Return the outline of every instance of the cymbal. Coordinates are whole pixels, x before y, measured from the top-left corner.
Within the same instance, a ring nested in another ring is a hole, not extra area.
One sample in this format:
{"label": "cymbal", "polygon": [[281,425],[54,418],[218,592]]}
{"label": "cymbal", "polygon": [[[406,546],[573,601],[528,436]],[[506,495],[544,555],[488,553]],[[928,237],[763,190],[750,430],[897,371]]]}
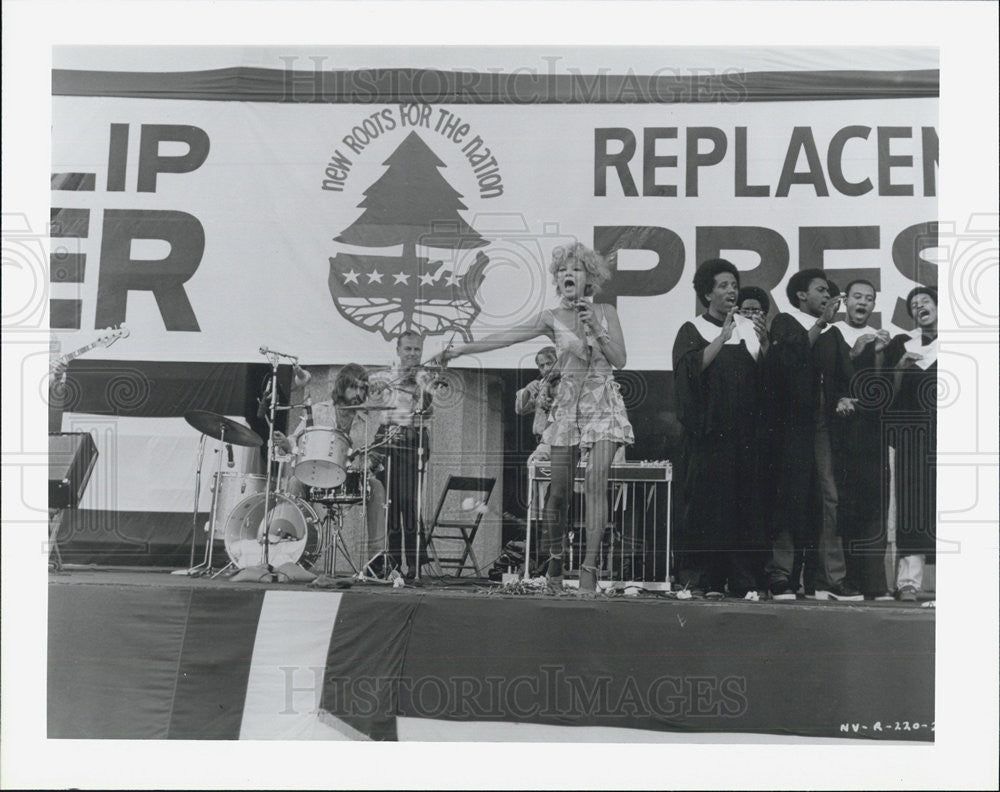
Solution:
{"label": "cymbal", "polygon": [[261,446],[264,442],[262,438],[252,430],[230,419],[216,413],[204,410],[192,410],[184,413],[184,418],[191,426],[207,436],[235,445],[253,447]]}

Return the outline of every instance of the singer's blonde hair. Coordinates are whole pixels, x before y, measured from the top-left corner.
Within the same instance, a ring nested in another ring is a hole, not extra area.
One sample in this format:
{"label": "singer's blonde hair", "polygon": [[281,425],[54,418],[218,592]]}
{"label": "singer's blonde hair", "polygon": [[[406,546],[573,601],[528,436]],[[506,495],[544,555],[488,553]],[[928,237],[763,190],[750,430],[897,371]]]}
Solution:
{"label": "singer's blonde hair", "polygon": [[556,247],[553,251],[552,258],[549,268],[557,293],[561,294],[561,285],[556,278],[556,274],[560,267],[567,264],[571,261],[579,262],[587,273],[587,281],[584,291],[585,296],[591,296],[599,291],[602,285],[611,278],[610,269],[604,257],[581,243],[577,242],[570,245]]}

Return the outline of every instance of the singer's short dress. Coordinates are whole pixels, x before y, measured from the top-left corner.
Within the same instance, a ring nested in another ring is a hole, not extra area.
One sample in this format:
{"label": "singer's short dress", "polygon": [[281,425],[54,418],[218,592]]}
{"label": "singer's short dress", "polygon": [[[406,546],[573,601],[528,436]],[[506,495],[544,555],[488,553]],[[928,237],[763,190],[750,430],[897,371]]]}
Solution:
{"label": "singer's short dress", "polygon": [[[551,446],[578,446],[586,450],[599,440],[608,440],[618,446],[634,444],[634,435],[618,385],[613,378],[613,368],[595,338],[584,339],[566,325],[550,310],[549,317],[554,333],[558,365],[561,376],[555,395],[551,415],[553,419],[542,435],[542,442]],[[600,321],[602,328],[607,329],[607,321],[601,308]]]}

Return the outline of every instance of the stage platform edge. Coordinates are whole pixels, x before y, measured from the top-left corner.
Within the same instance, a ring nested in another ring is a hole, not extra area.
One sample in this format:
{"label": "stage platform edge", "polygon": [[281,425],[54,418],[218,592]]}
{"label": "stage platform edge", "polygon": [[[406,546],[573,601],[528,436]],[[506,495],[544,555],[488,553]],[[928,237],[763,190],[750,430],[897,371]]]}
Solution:
{"label": "stage platform edge", "polygon": [[503,595],[485,582],[456,587],[354,587],[346,591],[317,590],[300,585],[239,584],[140,571],[83,571],[49,576],[48,737],[87,739],[343,739],[410,740],[468,739],[567,741],[584,739],[645,742],[690,734],[693,741],[776,736],[930,742],[934,735],[934,609],[890,603],[675,601],[654,592],[593,598]]}

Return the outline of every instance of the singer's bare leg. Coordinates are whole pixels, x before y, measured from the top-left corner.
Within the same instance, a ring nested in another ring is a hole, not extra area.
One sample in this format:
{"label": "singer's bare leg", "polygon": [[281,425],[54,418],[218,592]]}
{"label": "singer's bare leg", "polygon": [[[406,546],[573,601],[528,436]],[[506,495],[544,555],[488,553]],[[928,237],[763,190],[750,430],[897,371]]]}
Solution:
{"label": "singer's bare leg", "polygon": [[608,516],[607,487],[612,463],[617,446],[607,439],[596,442],[591,448],[587,466],[585,483],[586,501],[585,507],[586,535],[586,552],[581,565],[580,592],[595,592],[597,583],[597,559]]}
{"label": "singer's bare leg", "polygon": [[578,460],[577,447],[563,446],[552,446],[550,460],[551,480],[543,510],[544,538],[549,554],[546,576],[549,582],[549,588],[555,591],[562,590],[562,574],[565,527],[568,521],[572,492],[574,471]]}

